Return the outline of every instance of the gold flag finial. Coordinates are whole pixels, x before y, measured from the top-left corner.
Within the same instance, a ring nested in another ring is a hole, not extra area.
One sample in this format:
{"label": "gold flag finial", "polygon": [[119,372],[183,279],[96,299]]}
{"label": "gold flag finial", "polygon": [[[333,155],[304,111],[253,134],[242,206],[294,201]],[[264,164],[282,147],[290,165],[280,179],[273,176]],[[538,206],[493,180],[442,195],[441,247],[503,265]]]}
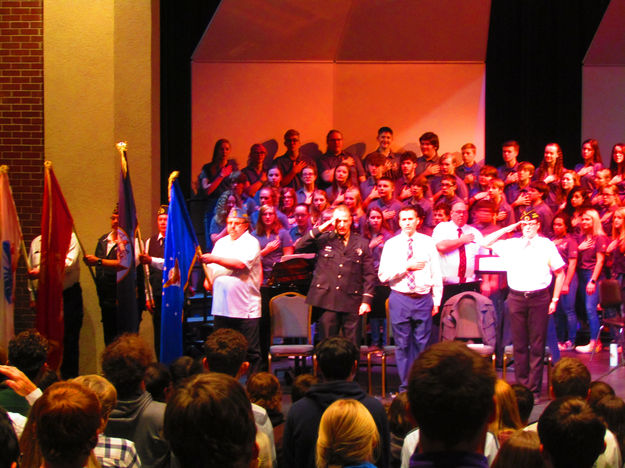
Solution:
{"label": "gold flag finial", "polygon": [[117,143],[116,142],[116,147],[119,152],[125,152],[127,149],[127,141],[121,141]]}
{"label": "gold flag finial", "polygon": [[0,168],[0,173],[8,173],[9,169],[9,166],[7,165],[1,165]]}
{"label": "gold flag finial", "polygon": [[172,185],[175,179],[177,179],[179,175],[179,171],[173,171],[170,175],[168,179],[168,200],[172,199],[171,198],[171,191]]}
{"label": "gold flag finial", "polygon": [[52,168],[52,161],[46,160],[44,163],[44,167],[48,169]]}

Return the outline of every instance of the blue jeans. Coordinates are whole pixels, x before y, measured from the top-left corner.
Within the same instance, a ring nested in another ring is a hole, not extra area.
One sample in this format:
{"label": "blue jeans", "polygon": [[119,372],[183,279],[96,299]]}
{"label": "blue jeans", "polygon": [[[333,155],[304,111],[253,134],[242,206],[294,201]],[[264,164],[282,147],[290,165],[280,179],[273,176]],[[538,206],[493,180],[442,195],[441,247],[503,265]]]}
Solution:
{"label": "blue jeans", "polygon": [[389,297],[389,312],[396,348],[396,361],[401,382],[400,391],[407,390],[407,380],[412,363],[427,346],[432,328],[432,314],[433,302],[431,293],[418,298],[409,296],[392,290]]}
{"label": "blue jeans", "polygon": [[566,294],[561,294],[555,316],[556,329],[559,341],[563,342],[568,340],[575,344],[577,329],[578,331],[578,322],[575,307],[576,294],[578,287],[578,279],[577,275],[574,275],[569,286],[569,292]]}
{"label": "blue jeans", "polygon": [[581,269],[578,270],[579,282],[579,287],[582,292],[588,320],[590,332],[590,339],[593,340],[597,337],[600,325],[597,313],[597,308],[599,301],[598,283],[596,286],[595,291],[592,295],[588,295],[586,291],[586,287],[591,277],[593,272],[592,270]]}

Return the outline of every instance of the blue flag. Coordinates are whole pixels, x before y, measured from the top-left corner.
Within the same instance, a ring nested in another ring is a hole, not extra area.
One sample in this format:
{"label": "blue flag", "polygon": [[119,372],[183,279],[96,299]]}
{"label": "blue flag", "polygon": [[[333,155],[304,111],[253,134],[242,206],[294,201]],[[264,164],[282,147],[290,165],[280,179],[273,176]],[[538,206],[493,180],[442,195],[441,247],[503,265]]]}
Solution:
{"label": "blue flag", "polygon": [[126,156],[125,147],[121,152],[121,172],[119,188],[119,203],[118,252],[120,262],[125,268],[117,272],[117,308],[116,327],[119,334],[126,332],[137,333],[139,328],[139,319],[137,299],[137,286],[135,252],[135,241],[137,234],[137,218],[134,198]]}
{"label": "blue flag", "polygon": [[160,361],[167,364],[181,356],[183,352],[183,316],[184,294],[196,257],[196,251],[198,243],[177,178],[172,184],[170,191],[170,201],[168,211],[168,219],[165,238],[163,278]]}

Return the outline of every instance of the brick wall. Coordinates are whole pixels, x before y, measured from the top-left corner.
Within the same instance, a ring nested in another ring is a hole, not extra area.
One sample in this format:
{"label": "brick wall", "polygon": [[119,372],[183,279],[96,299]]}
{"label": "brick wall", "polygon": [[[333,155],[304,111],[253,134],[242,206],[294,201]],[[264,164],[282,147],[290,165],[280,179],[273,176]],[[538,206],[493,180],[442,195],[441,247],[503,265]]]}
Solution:
{"label": "brick wall", "polygon": [[[39,234],[43,186],[44,136],[43,81],[43,0],[1,0],[0,5],[0,164],[9,165],[9,176],[27,248],[34,237]],[[16,332],[34,326],[34,314],[30,309],[26,287],[24,262],[19,262],[15,319]]]}

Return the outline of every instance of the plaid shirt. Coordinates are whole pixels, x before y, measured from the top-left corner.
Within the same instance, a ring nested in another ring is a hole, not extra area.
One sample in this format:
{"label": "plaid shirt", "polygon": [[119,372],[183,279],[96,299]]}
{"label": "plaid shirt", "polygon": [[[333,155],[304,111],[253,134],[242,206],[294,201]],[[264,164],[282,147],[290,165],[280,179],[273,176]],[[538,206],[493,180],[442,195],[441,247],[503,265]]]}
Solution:
{"label": "plaid shirt", "polygon": [[98,443],[94,449],[94,453],[98,461],[102,467],[135,468],[141,468],[141,462],[135,448],[134,442],[124,439],[112,437],[108,437],[100,434],[98,438]]}

